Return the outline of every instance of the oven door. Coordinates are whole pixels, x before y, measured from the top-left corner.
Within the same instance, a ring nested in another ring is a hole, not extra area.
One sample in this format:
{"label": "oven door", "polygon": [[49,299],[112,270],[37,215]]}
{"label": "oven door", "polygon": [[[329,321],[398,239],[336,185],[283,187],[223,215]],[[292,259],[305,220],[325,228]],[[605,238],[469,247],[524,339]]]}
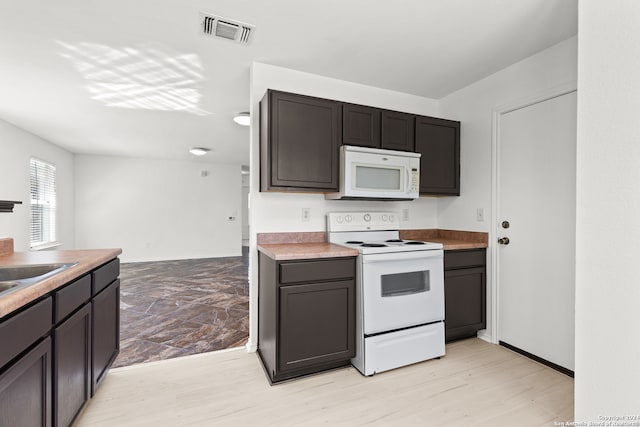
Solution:
{"label": "oven door", "polygon": [[364,334],[367,335],[444,320],[444,291],[443,250],[438,250],[363,255],[361,281]]}

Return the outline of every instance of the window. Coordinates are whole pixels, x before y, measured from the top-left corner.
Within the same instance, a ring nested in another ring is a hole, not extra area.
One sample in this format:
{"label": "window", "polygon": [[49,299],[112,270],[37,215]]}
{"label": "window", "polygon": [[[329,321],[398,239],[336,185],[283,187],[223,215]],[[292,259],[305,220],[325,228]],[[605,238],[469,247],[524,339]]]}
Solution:
{"label": "window", "polygon": [[30,161],[30,182],[31,204],[31,248],[45,247],[56,243],[56,169],[54,165],[37,159],[32,158]]}

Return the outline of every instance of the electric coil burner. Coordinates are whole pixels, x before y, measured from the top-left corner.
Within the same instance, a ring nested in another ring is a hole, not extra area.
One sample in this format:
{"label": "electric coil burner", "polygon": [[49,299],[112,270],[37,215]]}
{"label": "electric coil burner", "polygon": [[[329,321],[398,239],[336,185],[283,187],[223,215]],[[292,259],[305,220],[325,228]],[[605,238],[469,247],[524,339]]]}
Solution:
{"label": "electric coil burner", "polygon": [[327,214],[327,226],[329,242],[357,249],[359,253],[357,258],[356,299],[356,356],[350,361],[363,375],[369,375],[445,355],[444,334],[444,281],[442,244],[399,239],[399,216],[394,212],[336,212]]}

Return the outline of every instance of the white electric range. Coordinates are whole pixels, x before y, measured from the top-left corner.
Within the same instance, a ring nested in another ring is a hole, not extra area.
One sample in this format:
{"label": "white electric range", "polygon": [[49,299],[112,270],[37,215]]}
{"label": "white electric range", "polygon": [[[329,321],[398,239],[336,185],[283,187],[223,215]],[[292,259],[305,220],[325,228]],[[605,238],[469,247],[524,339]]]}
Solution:
{"label": "white electric range", "polygon": [[399,218],[396,212],[335,212],[327,214],[328,242],[358,249],[356,281],[356,356],[350,361],[362,374],[368,376],[384,371],[445,355],[444,334],[444,281],[442,244],[399,239]]}

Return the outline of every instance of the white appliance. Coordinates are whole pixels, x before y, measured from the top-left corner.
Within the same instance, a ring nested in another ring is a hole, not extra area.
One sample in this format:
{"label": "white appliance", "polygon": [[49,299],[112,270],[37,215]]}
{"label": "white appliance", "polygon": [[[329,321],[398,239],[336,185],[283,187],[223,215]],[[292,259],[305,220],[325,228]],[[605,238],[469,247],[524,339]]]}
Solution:
{"label": "white appliance", "polygon": [[350,361],[364,375],[369,376],[373,374],[445,355],[443,249],[442,244],[399,239],[399,216],[393,212],[335,212],[327,214],[327,226],[329,242],[357,249],[359,253],[356,264],[356,356]]}
{"label": "white appliance", "polygon": [[340,152],[340,192],[324,194],[326,199],[358,199],[381,200],[411,200],[419,197],[419,182],[420,154],[416,153],[343,145]]}

